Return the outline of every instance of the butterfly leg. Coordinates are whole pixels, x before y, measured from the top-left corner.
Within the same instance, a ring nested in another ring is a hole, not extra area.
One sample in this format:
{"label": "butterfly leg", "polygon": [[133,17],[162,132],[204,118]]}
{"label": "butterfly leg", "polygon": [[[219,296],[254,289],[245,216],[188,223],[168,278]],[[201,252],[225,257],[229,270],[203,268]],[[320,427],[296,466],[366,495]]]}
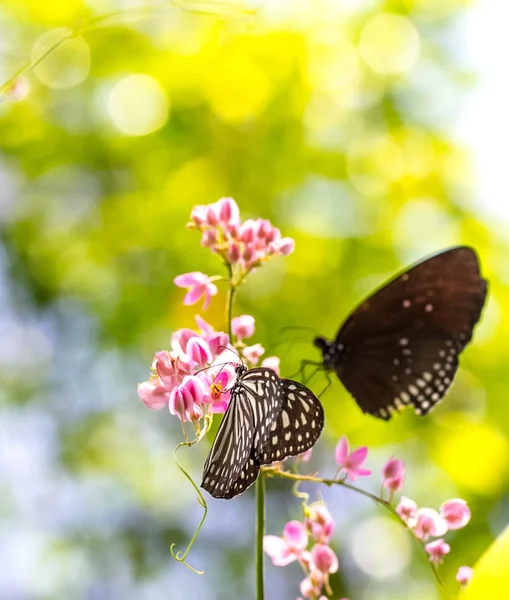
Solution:
{"label": "butterfly leg", "polygon": [[[305,384],[312,379],[312,377],[319,371],[324,369],[322,363],[306,360],[302,360],[299,371],[294,375],[299,375],[301,378],[303,383]],[[309,377],[306,377],[306,368],[311,366],[316,368]],[[294,377],[290,377],[291,380]]]}
{"label": "butterfly leg", "polygon": [[332,380],[330,376],[328,371],[324,371],[324,374],[327,381],[327,384],[325,388],[318,394],[318,398],[322,398],[321,397],[328,389],[332,384]]}

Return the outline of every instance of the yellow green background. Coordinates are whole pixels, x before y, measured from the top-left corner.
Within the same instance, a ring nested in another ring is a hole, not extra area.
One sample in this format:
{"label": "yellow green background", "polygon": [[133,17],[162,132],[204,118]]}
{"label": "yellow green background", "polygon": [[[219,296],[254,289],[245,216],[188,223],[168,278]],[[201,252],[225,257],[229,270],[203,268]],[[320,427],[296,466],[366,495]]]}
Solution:
{"label": "yellow green background", "polygon": [[[230,599],[254,597],[254,490],[231,502],[209,500],[209,517],[188,561],[206,573],[198,577],[171,559],[168,546],[185,547],[201,514],[194,492],[175,467],[171,450],[181,439],[180,424],[167,411],[149,412],[136,396],[136,384],[147,378],[154,351],[169,347],[172,330],[191,325],[199,305],[186,308],[172,278],[187,271],[223,274],[218,259],[199,245],[199,234],[185,229],[192,206],[231,196],[237,200],[243,218],[267,218],[297,242],[295,254],[276,259],[252,275],[240,291],[234,314],[254,314],[257,326],[254,340],[282,358],[282,375],[296,372],[301,358],[318,359],[311,332],[281,332],[282,326],[306,325],[331,338],[353,305],[404,265],[453,244],[475,246],[490,286],[488,302],[450,394],[425,420],[408,412],[386,424],[364,415],[337,381],[324,397],[327,425],[309,467],[332,476],[334,443],[345,433],[354,446],[368,445],[373,476],[361,484],[378,492],[380,467],[392,453],[407,463],[405,493],[422,506],[435,507],[453,496],[467,499],[474,517],[466,529],[448,534],[452,549],[440,571],[448,587],[457,594],[456,567],[474,564],[508,523],[507,481],[509,449],[507,338],[509,334],[507,256],[509,237],[475,195],[469,153],[453,136],[451,124],[476,78],[455,50],[455,26],[469,8],[460,0],[340,1],[285,0],[252,4],[201,1],[135,5],[127,2],[6,0],[1,6],[0,76],[4,81],[68,33],[77,34],[25,74],[31,91],[21,100],[0,102],[0,331],[0,442],[4,459],[0,508],[0,599]],[[336,596],[357,600],[433,600],[441,597],[426,561],[416,546],[365,499],[342,489],[321,491],[337,521],[334,543],[341,569],[331,580]],[[268,482],[268,533],[280,534],[285,521],[301,516],[287,482]],[[267,599],[296,598],[301,574],[296,564],[282,569],[267,565]],[[210,439],[182,454],[183,462],[198,481]],[[224,288],[204,315],[218,329],[224,328]],[[470,598],[508,598],[495,591],[473,585]],[[315,378],[312,389],[321,390],[323,381]]]}

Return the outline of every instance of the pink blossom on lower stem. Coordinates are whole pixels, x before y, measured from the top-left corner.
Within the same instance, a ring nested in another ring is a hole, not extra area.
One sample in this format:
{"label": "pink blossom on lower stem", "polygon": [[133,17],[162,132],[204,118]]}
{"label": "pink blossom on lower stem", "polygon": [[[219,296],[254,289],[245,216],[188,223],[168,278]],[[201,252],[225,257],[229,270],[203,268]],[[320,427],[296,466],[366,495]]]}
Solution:
{"label": "pink blossom on lower stem", "polygon": [[303,524],[294,520],[286,524],[284,528],[282,537],[270,535],[264,536],[264,541],[263,545],[265,553],[270,556],[274,565],[279,566],[284,566],[300,558],[305,553],[308,542],[308,534]]}
{"label": "pink blossom on lower stem", "polygon": [[325,579],[323,575],[320,571],[312,571],[305,579],[301,581],[300,588],[300,592],[304,597],[309,599],[316,598],[321,591],[324,583]]}
{"label": "pink blossom on lower stem", "polygon": [[443,503],[440,508],[440,516],[446,520],[449,530],[454,530],[459,529],[467,525],[471,518],[471,512],[466,502],[461,499],[452,499]]}
{"label": "pink blossom on lower stem", "polygon": [[318,543],[314,545],[311,551],[311,556],[314,568],[325,574],[334,573],[338,570],[338,558],[332,549],[327,545]]}
{"label": "pink blossom on lower stem", "polygon": [[443,539],[438,539],[425,545],[425,551],[429,554],[431,562],[437,567],[443,560],[444,556],[450,552],[450,545],[446,543]]}
{"label": "pink blossom on lower stem", "polygon": [[306,507],[306,514],[305,523],[306,527],[311,534],[314,540],[319,543],[328,544],[333,533],[335,525],[334,521],[326,505],[322,502],[316,502]]}
{"label": "pink blossom on lower stem", "polygon": [[342,436],[336,448],[335,456],[336,462],[342,469],[346,471],[347,477],[354,480],[359,476],[367,476],[371,474],[371,471],[363,468],[361,466],[367,459],[368,450],[365,446],[358,449],[351,453],[349,453],[349,444],[346,437]]}
{"label": "pink blossom on lower stem", "polygon": [[243,347],[242,354],[247,361],[252,365],[256,365],[260,357],[264,354],[265,350],[261,344],[258,343],[244,348]]}
{"label": "pink blossom on lower stem", "polygon": [[183,301],[184,305],[190,305],[196,303],[203,295],[204,299],[203,309],[206,309],[210,302],[211,297],[217,294],[218,290],[216,286],[206,274],[199,272],[190,272],[178,276],[174,279],[174,283],[179,287],[185,288],[189,289]]}
{"label": "pink blossom on lower stem", "polygon": [[262,367],[269,368],[275,371],[278,376],[280,375],[280,361],[279,357],[275,356],[269,356],[271,357],[267,357],[262,361],[261,365]]}
{"label": "pink blossom on lower stem", "polygon": [[460,583],[462,587],[466,587],[470,582],[472,578],[473,574],[473,568],[466,566],[461,566],[458,570],[456,576],[456,580]]}
{"label": "pink blossom on lower stem", "polygon": [[254,333],[255,329],[255,319],[250,315],[242,315],[232,319],[231,325],[232,327],[232,333],[239,339],[251,337]]}
{"label": "pink blossom on lower stem", "polygon": [[387,462],[384,466],[382,472],[383,477],[382,480],[383,487],[387,488],[392,492],[397,492],[401,491],[402,486],[405,474],[405,469],[403,461],[392,457]]}
{"label": "pink blossom on lower stem", "polygon": [[435,510],[428,508],[419,508],[415,515],[415,521],[414,534],[420,539],[424,541],[430,537],[436,537],[444,535],[446,533],[448,528],[447,523]]}
{"label": "pink blossom on lower stem", "polygon": [[417,504],[411,499],[405,496],[402,496],[397,506],[396,507],[396,511],[402,519],[404,521],[408,524],[410,520],[414,518],[416,514],[417,510]]}

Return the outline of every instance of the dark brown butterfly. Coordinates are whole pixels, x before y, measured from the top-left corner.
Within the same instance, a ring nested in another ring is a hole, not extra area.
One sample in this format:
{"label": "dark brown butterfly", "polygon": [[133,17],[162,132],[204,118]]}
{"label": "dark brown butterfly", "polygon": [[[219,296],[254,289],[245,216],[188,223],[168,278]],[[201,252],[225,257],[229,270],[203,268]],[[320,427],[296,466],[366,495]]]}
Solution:
{"label": "dark brown butterfly", "polygon": [[333,341],[317,336],[313,342],[323,353],[323,369],[335,372],[363,411],[386,420],[391,417],[391,412],[407,405],[413,405],[417,414],[425,416],[445,395],[457,371],[459,355],[471,339],[474,327],[478,321],[486,298],[487,282],[481,276],[477,255],[471,247],[459,246],[447,250],[409,268],[390,281],[361,303],[348,317]]}

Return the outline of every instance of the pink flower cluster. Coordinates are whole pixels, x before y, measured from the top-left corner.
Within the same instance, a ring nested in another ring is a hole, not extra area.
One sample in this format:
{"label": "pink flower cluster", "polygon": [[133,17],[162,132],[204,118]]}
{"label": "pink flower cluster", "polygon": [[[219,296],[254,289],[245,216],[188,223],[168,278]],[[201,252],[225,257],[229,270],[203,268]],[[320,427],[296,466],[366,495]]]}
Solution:
{"label": "pink flower cluster", "polygon": [[[334,522],[325,504],[320,502],[309,506],[304,505],[305,515],[304,524],[293,520],[285,526],[282,537],[265,536],[264,550],[272,559],[274,565],[283,566],[297,560],[305,571],[306,577],[301,583],[301,593],[303,597],[313,600],[321,600],[322,587],[326,586],[327,595],[331,594],[327,577],[338,569],[337,557],[328,545],[334,529]],[[450,552],[450,547],[443,538],[447,531],[459,529],[467,525],[471,517],[471,511],[463,499],[453,499],[443,503],[438,512],[430,508],[419,508],[415,502],[408,497],[402,496],[395,509],[403,522],[423,544],[428,541],[424,547],[435,567],[443,561],[444,556]],[[353,481],[358,477],[369,476],[371,471],[363,467],[368,457],[368,448],[364,446],[351,451],[347,437],[343,435],[336,446],[335,458],[339,468],[335,479],[341,482],[348,478]],[[405,475],[405,466],[402,460],[392,457],[382,467],[382,490],[389,490],[389,504],[394,492],[400,492],[403,486]],[[472,568],[463,566],[459,568],[456,578],[462,586],[467,586],[472,576]],[[315,545],[308,551],[309,536]]]}
{"label": "pink flower cluster", "polygon": [[444,541],[443,537],[448,530],[457,530],[467,525],[471,517],[471,512],[466,502],[461,499],[452,499],[445,502],[440,506],[439,512],[427,507],[419,508],[413,500],[403,496],[397,506],[396,511],[407,525],[414,533],[416,537],[423,542],[434,537],[439,538],[426,544],[425,548],[432,562],[436,566],[442,562],[445,555],[449,553],[451,549],[449,544]]}
{"label": "pink flower cluster", "polygon": [[[235,379],[235,364],[239,363],[237,351],[230,343],[229,336],[223,332],[217,332],[202,317],[196,316],[198,331],[186,328],[180,329],[171,336],[172,351],[163,350],[156,353],[152,365],[151,375],[149,379],[138,386],[138,395],[147,407],[152,410],[158,410],[167,406],[171,414],[176,416],[183,422],[190,421],[197,425],[202,417],[209,413],[224,413],[230,400],[229,390]],[[259,344],[244,346],[242,342],[243,338],[254,334],[255,322],[253,316],[243,315],[232,320],[232,332],[236,339],[238,348],[249,365],[255,366],[265,349]],[[279,374],[279,359],[275,357],[268,357],[262,362],[262,366],[271,368]]]}
{"label": "pink flower cluster", "polygon": [[314,600],[320,597],[323,587],[330,595],[329,575],[338,571],[338,558],[329,545],[334,528],[334,522],[325,504],[319,501],[304,508],[305,515],[303,523],[295,520],[285,524],[282,537],[268,535],[264,536],[264,550],[271,558],[274,565],[279,566],[285,566],[297,560],[305,572],[305,578],[301,581],[300,590],[302,597]]}
{"label": "pink flower cluster", "polygon": [[268,220],[262,219],[241,221],[239,207],[233,198],[222,198],[218,201],[208,205],[195,206],[191,213],[191,222],[188,227],[199,229],[202,233],[201,244],[219,255],[228,263],[232,265],[238,265],[242,272],[246,273],[255,268],[271,256],[292,254],[294,247],[294,240],[288,237],[283,238],[279,229],[273,226]]}
{"label": "pink flower cluster", "polygon": [[150,379],[138,385],[138,395],[147,407],[152,410],[158,410],[167,406],[171,414],[176,415],[182,422],[190,421],[196,424],[206,412],[224,412],[228,406],[229,396],[227,389],[236,377],[234,367],[227,361],[232,361],[235,355],[226,349],[230,347],[228,334],[221,332],[217,332],[204,320],[197,315],[198,332],[187,328],[180,329],[173,334],[171,341],[172,351],[158,351],[153,360]]}

